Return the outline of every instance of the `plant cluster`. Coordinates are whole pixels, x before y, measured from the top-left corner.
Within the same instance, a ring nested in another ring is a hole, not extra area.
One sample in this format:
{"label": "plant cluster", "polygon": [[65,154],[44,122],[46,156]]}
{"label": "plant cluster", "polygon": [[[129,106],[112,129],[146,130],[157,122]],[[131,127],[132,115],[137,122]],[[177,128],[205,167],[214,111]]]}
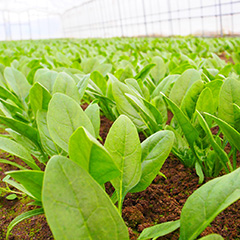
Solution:
{"label": "plant cluster", "polygon": [[[199,235],[216,216],[228,206],[240,198],[240,171],[237,167],[236,155],[240,148],[240,101],[238,95],[240,91],[240,39],[217,39],[185,38],[149,39],[112,39],[32,41],[0,43],[0,121],[6,133],[0,136],[0,149],[20,158],[25,163],[21,165],[6,159],[0,159],[1,163],[13,165],[20,170],[8,171],[3,181],[16,189],[12,193],[28,195],[37,208],[19,216],[12,221],[8,228],[7,239],[12,228],[23,219],[44,213],[55,239],[129,239],[127,228],[121,216],[122,205],[126,194],[143,191],[149,186],[159,172],[170,152],[179,158],[185,166],[196,169],[201,184],[205,177],[217,177],[222,172],[229,173],[205,184],[190,196],[183,208],[180,220],[161,224],[144,230],[139,239],[156,239],[180,227],[180,239],[196,239]],[[100,118],[101,113],[114,122],[103,145],[99,142]],[[110,198],[105,191],[105,185],[109,181],[116,190]],[[219,54],[224,52],[227,58],[234,61],[235,65],[220,59]],[[140,144],[138,132],[144,133],[146,139]],[[218,235],[210,235],[202,239],[223,239]],[[231,153],[225,153],[225,144],[231,144]],[[83,111],[80,105],[85,101],[89,106]],[[212,128],[217,128],[217,134],[212,133]],[[173,117],[169,118],[171,112]]]}

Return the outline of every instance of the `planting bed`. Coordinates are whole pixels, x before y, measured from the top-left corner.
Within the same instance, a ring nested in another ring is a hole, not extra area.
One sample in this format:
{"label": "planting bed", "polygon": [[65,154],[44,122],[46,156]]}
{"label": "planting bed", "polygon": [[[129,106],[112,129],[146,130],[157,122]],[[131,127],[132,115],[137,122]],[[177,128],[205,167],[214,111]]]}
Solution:
{"label": "planting bed", "polygon": [[[157,176],[151,185],[143,192],[132,194],[127,194],[123,206],[122,216],[128,228],[130,239],[136,240],[140,233],[146,228],[156,224],[179,219],[182,207],[187,199],[200,185],[198,185],[198,177],[194,170],[185,167],[176,157],[171,154],[167,159],[162,167],[161,172],[167,177]],[[240,200],[239,200],[221,213],[201,235],[204,236],[213,233],[217,233],[223,236],[227,240],[235,240],[240,239]],[[19,223],[13,230],[9,240],[28,240],[32,239],[47,240],[53,239],[51,232],[44,216],[37,216]],[[15,216],[34,208],[26,205],[29,201],[28,197],[12,200],[7,200],[3,194],[0,198],[0,239],[4,240],[7,227]],[[112,122],[105,117],[101,117],[101,122],[100,135],[104,142]],[[179,230],[158,239],[177,240],[179,236]],[[15,168],[0,163],[0,166],[4,172]],[[113,191],[111,184],[107,182],[106,189],[110,196]],[[0,158],[4,158],[9,159],[9,154],[1,153]],[[20,159],[14,158],[17,163],[22,162]],[[238,166],[240,166],[240,157],[238,157]],[[4,176],[3,172],[0,172],[2,180]],[[83,105],[84,110],[87,105]],[[0,182],[0,187],[4,184]],[[144,136],[141,136],[143,141]]]}
{"label": "planting bed", "polygon": [[209,39],[188,37],[184,38],[86,39],[82,40],[72,39],[0,43],[0,239],[20,240],[37,239],[60,239],[137,240],[158,239],[205,240],[240,239],[240,97],[240,38]]}

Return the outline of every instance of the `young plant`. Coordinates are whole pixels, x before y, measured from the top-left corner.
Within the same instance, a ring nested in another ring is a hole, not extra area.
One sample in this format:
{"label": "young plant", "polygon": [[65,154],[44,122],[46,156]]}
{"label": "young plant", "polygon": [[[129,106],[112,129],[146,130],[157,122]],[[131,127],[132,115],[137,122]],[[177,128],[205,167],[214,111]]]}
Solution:
{"label": "young plant", "polygon": [[[214,179],[203,185],[190,196],[185,203],[181,213],[180,220],[169,222],[164,223],[145,229],[138,238],[139,240],[156,239],[161,236],[163,236],[175,230],[180,227],[180,240],[193,240],[197,238],[204,230],[215,218],[221,212],[240,198],[240,168],[231,173]],[[210,235],[200,239],[207,239],[211,240],[216,239],[224,239],[218,235]]]}

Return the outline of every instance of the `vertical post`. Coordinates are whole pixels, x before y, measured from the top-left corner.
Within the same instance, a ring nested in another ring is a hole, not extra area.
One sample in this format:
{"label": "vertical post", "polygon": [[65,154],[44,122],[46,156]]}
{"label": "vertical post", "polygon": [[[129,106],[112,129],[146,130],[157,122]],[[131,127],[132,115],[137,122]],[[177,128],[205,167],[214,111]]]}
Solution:
{"label": "vertical post", "polygon": [[27,11],[28,19],[28,24],[29,30],[30,38],[32,41],[32,33],[31,28],[30,15],[29,11],[31,10],[29,10]]}
{"label": "vertical post", "polygon": [[[102,8],[102,4],[101,6],[100,1],[98,1],[99,3],[99,7],[101,7],[99,9],[101,20],[103,31],[103,36],[106,37],[106,33],[104,20],[103,15],[103,9],[100,9]],[[101,0],[102,3],[103,0]]]}
{"label": "vertical post", "polygon": [[145,4],[144,0],[142,0],[143,13],[144,21],[145,31],[145,35],[148,36],[147,21],[146,17]]}
{"label": "vertical post", "polygon": [[221,1],[221,0],[218,1],[219,5],[219,14],[220,28],[220,36],[223,37],[223,29],[222,16]]}
{"label": "vertical post", "polygon": [[204,37],[204,25],[203,12],[203,4],[202,0],[201,0],[200,4],[201,2],[201,18],[202,32],[202,37]]}
{"label": "vertical post", "polygon": [[171,5],[170,0],[167,0],[168,8],[169,23],[170,27],[170,34],[172,37],[173,33],[173,25],[172,20],[171,9]]}
{"label": "vertical post", "polygon": [[19,17],[21,13],[18,13],[18,23],[20,34],[20,40],[22,40],[22,33],[21,23],[20,19],[22,18]]}
{"label": "vertical post", "polygon": [[[161,16],[160,9],[161,11],[160,1],[157,1],[158,3],[157,7],[158,5],[158,10],[159,16]],[[159,35],[162,35],[161,30],[161,20],[159,17]]]}
{"label": "vertical post", "polygon": [[2,14],[3,12],[3,18],[5,33],[5,40],[8,40],[8,27],[5,13],[3,10]]}
{"label": "vertical post", "polygon": [[8,10],[8,25],[7,23],[8,29],[9,39],[12,40],[12,36],[11,27],[10,14]]}
{"label": "vertical post", "polygon": [[233,15],[233,1],[231,0],[231,35],[235,34],[234,33],[234,28]]}
{"label": "vertical post", "polygon": [[190,4],[190,0],[188,0],[188,5],[189,19],[189,23],[190,31],[190,35],[192,35],[192,30],[191,17]]}
{"label": "vertical post", "polygon": [[120,5],[120,1],[118,0],[117,0],[118,12],[120,24],[121,36],[122,38],[123,36],[123,26],[122,17]]}

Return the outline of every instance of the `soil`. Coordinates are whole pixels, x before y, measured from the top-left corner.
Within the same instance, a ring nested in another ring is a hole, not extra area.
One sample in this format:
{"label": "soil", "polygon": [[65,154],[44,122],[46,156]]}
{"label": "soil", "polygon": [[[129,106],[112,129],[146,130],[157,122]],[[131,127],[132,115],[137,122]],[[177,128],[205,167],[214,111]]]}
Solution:
{"label": "soil", "polygon": [[[167,177],[157,176],[151,185],[143,192],[132,194],[127,194],[123,206],[123,218],[129,230],[129,235],[132,240],[136,240],[140,233],[143,229],[156,224],[179,219],[183,205],[189,196],[200,186],[198,183],[198,177],[193,169],[186,168],[176,157],[170,154],[160,171]],[[237,201],[216,217],[209,227],[200,235],[203,236],[213,233],[219,233],[226,239],[232,240],[240,239],[240,201]],[[22,222],[15,226],[10,236],[9,240],[24,240],[35,239],[44,240],[53,239],[51,232],[43,215],[33,217]],[[28,205],[30,199],[26,197],[19,198],[11,201],[6,199],[7,194],[3,193],[0,196],[0,240],[5,239],[7,227],[13,218],[24,212],[35,208]],[[106,137],[112,122],[102,116],[100,134],[103,143]],[[0,163],[0,179],[4,177],[4,172],[16,168]],[[160,238],[165,240],[169,239],[176,240],[179,236],[179,230]],[[22,163],[20,159],[13,157],[8,154],[1,152],[0,158],[10,159],[18,163]],[[110,183],[106,183],[106,189],[109,194],[113,193],[113,188]],[[238,155],[238,166],[240,166],[240,158]],[[4,186],[4,182],[0,182],[0,187]],[[140,135],[142,141],[145,137]],[[204,181],[209,181],[210,177]],[[169,117],[172,115],[169,112]]]}
{"label": "soil", "polygon": [[227,64],[228,63],[235,64],[232,58],[228,56],[227,56],[226,52],[222,52],[222,53],[218,55],[220,59],[224,60]]}

